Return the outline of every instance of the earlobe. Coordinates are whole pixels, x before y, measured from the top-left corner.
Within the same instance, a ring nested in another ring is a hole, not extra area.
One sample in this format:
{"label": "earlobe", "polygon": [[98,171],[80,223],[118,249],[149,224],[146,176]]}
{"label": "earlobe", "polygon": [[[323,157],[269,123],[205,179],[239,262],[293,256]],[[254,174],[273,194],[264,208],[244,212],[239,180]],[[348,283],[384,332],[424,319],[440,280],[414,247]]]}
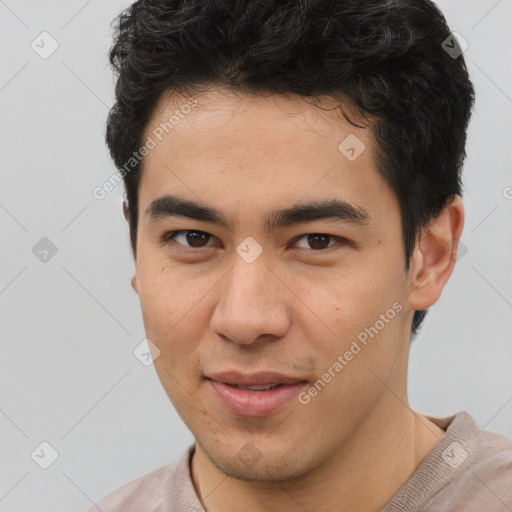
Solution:
{"label": "earlobe", "polygon": [[455,195],[445,208],[426,226],[422,230],[418,238],[411,262],[410,275],[410,291],[408,297],[410,308],[414,310],[426,309],[433,305],[439,298],[455,266],[458,244],[464,226],[464,209],[462,200],[459,196]]}
{"label": "earlobe", "polygon": [[132,277],[131,281],[131,285],[135,292],[138,294],[138,287],[137,278],[136,274]]}
{"label": "earlobe", "polygon": [[128,203],[125,201],[123,201],[123,213],[126,221],[129,221],[129,212]]}

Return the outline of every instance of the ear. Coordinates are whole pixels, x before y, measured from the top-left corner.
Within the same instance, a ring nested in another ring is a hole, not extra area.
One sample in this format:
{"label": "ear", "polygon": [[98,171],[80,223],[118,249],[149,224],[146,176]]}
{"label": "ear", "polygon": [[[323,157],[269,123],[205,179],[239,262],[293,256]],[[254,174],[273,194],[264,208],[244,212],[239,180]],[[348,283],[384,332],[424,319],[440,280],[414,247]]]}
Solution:
{"label": "ear", "polygon": [[464,225],[464,210],[462,199],[455,194],[446,207],[421,230],[411,261],[409,276],[410,282],[410,291],[408,297],[409,307],[414,310],[426,309],[433,305],[439,298],[455,266],[458,244]]}
{"label": "ear", "polygon": [[[123,201],[123,213],[126,220],[129,223],[130,216],[129,209],[127,201]],[[138,294],[138,289],[137,278],[136,273],[135,273],[131,280],[131,285],[135,292]],[[132,249],[132,254],[133,252],[133,247]]]}
{"label": "ear", "polygon": [[125,219],[125,220],[129,222],[129,209],[127,201],[123,201],[123,212]]}
{"label": "ear", "polygon": [[137,274],[135,273],[131,280],[131,285],[134,290],[137,294],[139,293],[138,288],[137,278]]}

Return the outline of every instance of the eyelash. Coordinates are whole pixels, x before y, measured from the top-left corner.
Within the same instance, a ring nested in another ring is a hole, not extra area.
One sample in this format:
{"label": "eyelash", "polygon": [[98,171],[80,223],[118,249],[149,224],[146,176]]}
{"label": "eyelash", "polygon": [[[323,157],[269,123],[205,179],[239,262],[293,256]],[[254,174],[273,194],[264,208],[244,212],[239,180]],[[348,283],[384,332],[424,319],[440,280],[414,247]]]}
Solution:
{"label": "eyelash", "polygon": [[[188,252],[192,252],[196,253],[211,246],[208,245],[203,247],[196,248],[176,242],[175,241],[176,236],[183,233],[197,233],[206,235],[210,237],[209,241],[215,237],[206,232],[198,230],[179,230],[177,231],[173,231],[165,234],[162,239],[162,245],[168,245],[171,241],[182,247],[182,248]],[[346,239],[325,233],[320,233],[314,232],[298,236],[294,239],[293,244],[300,240],[311,235],[317,235],[329,238],[338,242],[338,244],[344,245],[348,245],[350,242]],[[299,250],[310,252],[319,253],[328,251],[329,249],[333,249],[334,245],[332,245],[323,249],[308,249],[300,248]]]}

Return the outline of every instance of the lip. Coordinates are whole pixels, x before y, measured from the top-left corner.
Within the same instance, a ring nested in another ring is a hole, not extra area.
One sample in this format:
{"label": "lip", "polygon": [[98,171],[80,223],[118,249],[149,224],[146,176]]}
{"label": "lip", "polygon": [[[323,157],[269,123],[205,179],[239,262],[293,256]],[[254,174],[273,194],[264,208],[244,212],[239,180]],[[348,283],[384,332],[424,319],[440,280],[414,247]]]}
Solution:
{"label": "lip", "polygon": [[273,384],[294,384],[306,380],[299,377],[292,377],[276,372],[272,372],[266,371],[249,374],[245,374],[235,371],[226,371],[207,376],[210,380],[238,386],[251,386]]}
{"label": "lip", "polygon": [[[277,412],[298,395],[301,389],[307,384],[306,380],[283,375],[275,372],[263,372],[251,374],[242,374],[238,372],[221,372],[206,378],[207,379],[216,396],[225,409],[232,414],[241,417],[254,418],[265,417]],[[239,389],[233,386],[259,386],[271,384],[281,384],[274,389],[263,391],[255,391]]]}

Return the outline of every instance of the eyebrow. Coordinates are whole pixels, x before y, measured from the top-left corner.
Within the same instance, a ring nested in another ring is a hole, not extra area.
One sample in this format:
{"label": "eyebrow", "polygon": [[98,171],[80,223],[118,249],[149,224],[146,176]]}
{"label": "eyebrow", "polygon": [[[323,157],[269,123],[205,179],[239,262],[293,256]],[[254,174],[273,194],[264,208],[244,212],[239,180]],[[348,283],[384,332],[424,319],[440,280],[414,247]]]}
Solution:
{"label": "eyebrow", "polygon": [[[371,218],[367,211],[362,207],[340,199],[327,199],[323,200],[300,203],[291,207],[271,212],[264,219],[265,229],[269,231],[284,227],[323,220],[343,222],[363,227],[370,223]],[[213,208],[195,201],[178,197],[173,195],[165,195],[153,201],[146,210],[146,214],[154,220],[176,216],[188,218],[208,223],[216,224],[231,230],[232,226],[223,213]]]}

